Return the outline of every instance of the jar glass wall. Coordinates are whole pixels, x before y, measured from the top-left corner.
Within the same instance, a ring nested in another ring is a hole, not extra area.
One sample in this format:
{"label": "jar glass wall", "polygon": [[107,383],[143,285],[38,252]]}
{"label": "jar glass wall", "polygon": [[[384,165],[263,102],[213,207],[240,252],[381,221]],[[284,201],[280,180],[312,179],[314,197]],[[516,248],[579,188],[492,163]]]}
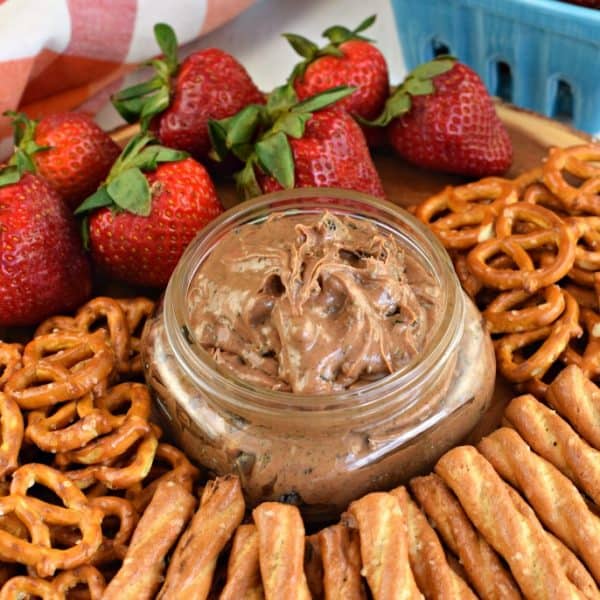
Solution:
{"label": "jar glass wall", "polygon": [[[216,474],[238,473],[250,504],[281,498],[298,503],[308,519],[321,520],[336,516],[353,499],[373,490],[388,489],[430,468],[439,456],[470,432],[489,405],[494,387],[495,363],[492,345],[478,311],[462,291],[448,256],[434,236],[408,213],[394,205],[346,190],[302,189],[271,194],[235,207],[205,228],[190,245],[173,274],[158,310],[146,327],[142,346],[146,378],[174,438],[194,460]],[[336,393],[312,395],[295,394],[256,387],[222,370],[201,346],[195,342],[190,321],[188,294],[196,273],[219,241],[243,224],[260,224],[273,212],[296,216],[321,214],[325,211],[371,222],[381,231],[392,236],[436,280],[440,290],[440,316],[422,351],[396,372],[372,382]]]}

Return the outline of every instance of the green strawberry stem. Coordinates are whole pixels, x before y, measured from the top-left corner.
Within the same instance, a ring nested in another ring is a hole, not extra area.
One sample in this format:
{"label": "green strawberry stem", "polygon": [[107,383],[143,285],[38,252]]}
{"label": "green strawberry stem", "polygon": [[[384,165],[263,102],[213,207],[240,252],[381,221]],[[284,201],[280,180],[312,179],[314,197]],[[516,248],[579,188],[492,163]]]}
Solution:
{"label": "green strawberry stem", "polygon": [[365,30],[372,26],[376,19],[376,15],[372,15],[363,21],[353,30],[351,30],[343,26],[335,25],[323,31],[322,36],[328,39],[329,43],[320,49],[315,43],[300,35],[289,33],[282,34],[292,47],[304,60],[295,65],[287,82],[293,82],[294,80],[303,76],[309,64],[318,58],[324,56],[333,56],[342,57],[344,55],[339,46],[343,43],[350,40],[360,40],[370,42],[374,41],[359,34]]}
{"label": "green strawberry stem", "polygon": [[234,116],[219,120],[209,120],[208,129],[212,144],[211,158],[222,162],[230,153],[246,164],[234,177],[240,191],[246,198],[258,195],[262,192],[256,179],[255,166],[276,179],[282,187],[289,189],[294,187],[295,181],[293,156],[288,137],[300,139],[304,134],[306,124],[315,112],[333,104],[353,93],[356,88],[347,86],[338,86],[299,102],[293,86],[288,83],[273,90],[269,96],[266,105],[248,105]]}
{"label": "green strawberry stem", "polygon": [[412,105],[411,97],[419,95],[431,95],[435,90],[433,79],[437,76],[450,70],[458,60],[453,57],[444,55],[437,57],[431,61],[417,66],[394,91],[388,99],[381,114],[375,119],[370,121],[356,116],[357,120],[366,125],[372,126],[385,127],[393,120],[409,112]]}
{"label": "green strawberry stem", "polygon": [[12,111],[5,111],[3,115],[11,118],[14,131],[14,151],[9,161],[7,166],[0,170],[0,187],[12,184],[17,183],[25,172],[30,172],[35,173],[37,169],[34,161],[32,157],[35,153],[51,149],[51,146],[40,146],[35,141],[35,133],[38,121],[30,119],[23,113]]}
{"label": "green strawberry stem", "polygon": [[155,170],[159,163],[173,162],[186,159],[189,154],[158,145],[153,137],[142,131],[131,139],[115,162],[105,181],[93,195],[89,197],[75,210],[75,214],[84,216],[82,223],[82,236],[87,249],[89,237],[87,222],[88,215],[99,208],[106,207],[119,211],[125,210],[140,216],[148,216],[151,211],[151,201],[152,193],[144,172]]}
{"label": "green strawberry stem", "polygon": [[132,123],[139,121],[142,131],[147,131],[151,119],[162,112],[169,106],[171,89],[171,79],[176,73],[179,67],[177,53],[178,44],[175,32],[168,24],[159,23],[154,26],[154,35],[163,55],[163,59],[155,59],[146,64],[151,65],[154,69],[155,75],[147,81],[122,90],[112,96],[111,100],[117,111],[127,122]]}

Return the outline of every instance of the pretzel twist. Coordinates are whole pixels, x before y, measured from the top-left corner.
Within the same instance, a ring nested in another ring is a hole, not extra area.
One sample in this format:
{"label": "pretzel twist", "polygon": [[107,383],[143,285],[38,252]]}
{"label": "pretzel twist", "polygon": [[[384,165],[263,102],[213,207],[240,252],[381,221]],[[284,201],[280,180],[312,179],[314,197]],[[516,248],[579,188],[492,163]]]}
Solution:
{"label": "pretzel twist", "polygon": [[0,600],[21,600],[26,597],[34,596],[47,600],[64,600],[71,597],[69,593],[72,589],[83,584],[86,586],[89,600],[101,600],[105,587],[105,580],[101,573],[89,564],[74,569],[63,571],[50,581],[32,576],[20,576],[14,577],[4,584],[0,593]]}
{"label": "pretzel twist", "polygon": [[538,599],[565,598],[582,598],[580,594],[565,575],[540,523],[524,518],[512,500],[506,486],[489,462],[472,446],[462,446],[450,450],[438,461],[435,470],[454,492],[471,521],[495,550],[507,561],[512,573],[525,596]]}
{"label": "pretzel twist", "polygon": [[143,373],[143,368],[140,351],[141,351],[141,341],[140,337],[146,321],[154,313],[154,302],[145,297],[136,297],[138,298],[118,299],[117,301],[126,315],[130,336],[130,355],[126,371],[123,371],[124,374],[133,375],[137,375]]}
{"label": "pretzel twist", "polygon": [[504,427],[492,433],[481,441],[478,447],[500,475],[523,493],[537,514],[541,522],[570,548],[581,557],[596,580],[600,581],[600,556],[597,551],[595,545],[600,537],[600,518],[591,513],[582,497],[572,483],[549,462],[533,453],[519,435],[514,430]]}
{"label": "pretzel twist", "polygon": [[[107,417],[107,421],[114,426],[104,433],[111,433],[102,437],[96,436],[85,445],[76,449],[58,453],[56,459],[58,466],[65,466],[71,463],[88,464],[105,463],[125,454],[130,447],[143,436],[151,432],[151,426],[148,420],[151,412],[151,400],[147,386],[138,383],[126,382],[114,386],[108,390],[106,394],[96,399],[95,403],[98,409]],[[125,414],[118,414],[124,405],[129,405]]]}
{"label": "pretzel twist", "polygon": [[[563,291],[565,302],[565,309],[561,317],[553,324],[529,331],[510,334],[501,338],[494,343],[500,372],[508,379],[513,382],[522,382],[534,378],[541,378],[564,351],[572,337],[578,337],[582,332],[579,323],[579,308],[576,302],[568,293]],[[536,342],[542,342],[540,348],[527,359],[517,356],[517,351]]]}
{"label": "pretzel twist", "polygon": [[64,600],[64,595],[61,595],[51,582],[37,577],[27,576],[16,576],[7,581],[2,587],[0,594],[0,600],[21,600],[24,598],[32,597],[39,598],[43,600]]}
{"label": "pretzel twist", "polygon": [[0,392],[0,411],[1,429],[0,458],[0,478],[4,478],[15,470],[18,465],[18,460],[24,434],[24,426],[22,414],[16,402],[9,395]]}
{"label": "pretzel twist", "polygon": [[[540,206],[524,202],[505,206],[495,222],[496,237],[480,243],[469,252],[467,262],[472,273],[486,285],[500,290],[521,289],[531,292],[553,284],[566,275],[573,266],[575,258],[576,237],[574,229],[550,211]],[[549,245],[556,247],[556,254],[553,260],[536,268],[528,252],[543,248]],[[489,259],[500,253],[509,256],[518,269],[494,268],[487,264]],[[531,224],[536,230],[525,233],[513,233],[514,224],[521,221]]]}
{"label": "pretzel twist", "polygon": [[103,520],[109,517],[117,517],[119,524],[118,529],[112,538],[105,537],[100,547],[91,559],[91,564],[96,565],[100,565],[117,560],[123,560],[126,554],[129,542],[138,522],[138,514],[132,505],[128,500],[114,496],[105,496],[89,499],[90,506],[100,509],[103,514]]}
{"label": "pretzel twist", "polygon": [[81,489],[85,489],[99,482],[105,485],[110,489],[127,489],[143,480],[148,474],[152,466],[158,443],[158,439],[153,430],[137,441],[128,456],[108,464],[94,464],[84,468],[64,471],[66,476]]}
{"label": "pretzel twist", "polygon": [[50,415],[50,407],[29,412],[25,437],[43,451],[55,453],[78,449],[83,447],[98,436],[108,433],[118,426],[123,419],[114,416],[108,411],[94,407],[94,398],[91,391],[81,399],[72,401],[63,405],[54,413]]}
{"label": "pretzel twist", "polygon": [[[198,479],[199,471],[187,458],[185,454],[173,446],[165,443],[160,443],[157,448],[151,472],[146,479],[135,484],[126,490],[126,498],[130,500],[137,511],[142,512],[150,501],[158,485],[166,481],[173,481],[184,487],[191,493],[194,483]],[[165,463],[165,467],[161,467],[161,463]]]}
{"label": "pretzel twist", "polygon": [[536,453],[551,463],[600,506],[600,452],[587,444],[561,417],[531,396],[525,395],[513,399],[505,410],[505,417],[509,422]]}
{"label": "pretzel twist", "polygon": [[4,342],[0,340],[0,390],[1,392],[5,384],[12,375],[15,372],[22,367],[22,352],[23,348],[21,344],[13,344]]}
{"label": "pretzel twist", "polygon": [[596,144],[588,144],[566,148],[552,148],[544,167],[543,176],[543,181],[554,194],[560,198],[565,208],[572,212],[579,212],[582,207],[582,198],[586,197],[585,190],[582,194],[581,189],[569,183],[563,174],[564,171],[572,173],[581,179],[586,179],[600,177],[600,170],[592,164],[600,161],[600,147]]}
{"label": "pretzel twist", "polygon": [[[106,344],[102,332],[86,335],[69,332],[48,334],[34,339],[25,348],[23,356],[24,367],[12,375],[5,385],[5,390],[23,409],[40,409],[48,406],[81,398],[109,376],[113,368],[114,361],[112,351]],[[40,385],[35,384],[45,381],[51,382]],[[47,356],[47,352],[54,353]]]}
{"label": "pretzel twist", "polygon": [[493,236],[493,225],[495,217],[503,207],[517,201],[517,191],[512,182],[499,178],[491,177],[457,187],[448,187],[416,207],[415,215],[435,232],[447,249],[467,249]]}
{"label": "pretzel twist", "polygon": [[[528,331],[552,324],[563,313],[565,306],[565,298],[558,285],[554,284],[536,292],[530,293],[523,290],[512,290],[501,293],[491,302],[483,312],[484,317],[491,333],[515,333]],[[515,310],[515,306],[533,299],[540,294],[545,302]]]}
{"label": "pretzel twist", "polygon": [[74,319],[74,328],[84,333],[93,333],[96,323],[106,320],[106,327],[109,343],[113,350],[116,360],[116,367],[119,372],[127,371],[130,352],[130,336],[127,318],[118,301],[108,297],[97,297],[84,304],[77,312]]}
{"label": "pretzel twist", "polygon": [[584,375],[590,379],[594,379],[600,375],[600,314],[585,308],[581,308],[580,318],[587,335],[587,343],[583,352],[579,353],[574,347],[568,345],[561,356],[561,360],[567,364],[574,364],[580,367]]}
{"label": "pretzel twist", "polygon": [[[0,510],[2,514],[13,513],[21,520],[28,530],[31,541],[17,537],[5,531],[0,531],[0,558],[5,561],[18,562],[33,567],[41,577],[52,575],[56,569],[68,569],[80,566],[88,561],[98,548],[102,540],[102,531],[100,525],[102,513],[89,505],[84,495],[60,472],[41,464],[30,463],[19,468],[13,475],[9,496],[0,497]],[[52,548],[49,525],[76,526],[81,532],[81,539],[77,545],[66,549]],[[47,503],[27,495],[27,489],[37,482],[53,491],[63,502],[63,507]]]}

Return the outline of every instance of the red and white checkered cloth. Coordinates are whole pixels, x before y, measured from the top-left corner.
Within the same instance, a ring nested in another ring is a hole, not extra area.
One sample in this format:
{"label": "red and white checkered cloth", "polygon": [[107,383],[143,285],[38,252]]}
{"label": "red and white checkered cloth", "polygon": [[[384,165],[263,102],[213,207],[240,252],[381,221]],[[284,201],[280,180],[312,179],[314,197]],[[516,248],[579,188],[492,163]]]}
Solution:
{"label": "red and white checkered cloth", "polygon": [[[56,111],[77,110],[95,114],[108,100],[110,94],[129,84],[128,75],[138,64],[158,54],[159,50],[153,36],[153,25],[158,22],[168,22],[175,30],[180,44],[188,43],[232,18],[255,0],[0,0],[0,114],[9,109],[20,109],[35,119]],[[10,151],[10,129],[8,120],[0,116],[0,160]]]}

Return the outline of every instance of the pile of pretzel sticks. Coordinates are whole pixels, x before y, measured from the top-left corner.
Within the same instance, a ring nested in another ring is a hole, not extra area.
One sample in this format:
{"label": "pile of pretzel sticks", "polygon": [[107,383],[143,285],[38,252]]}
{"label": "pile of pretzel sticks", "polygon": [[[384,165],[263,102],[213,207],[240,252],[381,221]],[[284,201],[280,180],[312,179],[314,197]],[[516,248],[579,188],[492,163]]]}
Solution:
{"label": "pile of pretzel sticks", "polygon": [[417,206],[414,214],[432,229],[452,256],[457,273],[465,290],[478,305],[494,338],[499,371],[522,390],[544,399],[548,383],[563,366],[577,363],[592,380],[600,376],[600,191],[600,144],[589,144],[566,149],[552,148],[543,165],[512,180],[489,178],[457,187],[448,187]]}

